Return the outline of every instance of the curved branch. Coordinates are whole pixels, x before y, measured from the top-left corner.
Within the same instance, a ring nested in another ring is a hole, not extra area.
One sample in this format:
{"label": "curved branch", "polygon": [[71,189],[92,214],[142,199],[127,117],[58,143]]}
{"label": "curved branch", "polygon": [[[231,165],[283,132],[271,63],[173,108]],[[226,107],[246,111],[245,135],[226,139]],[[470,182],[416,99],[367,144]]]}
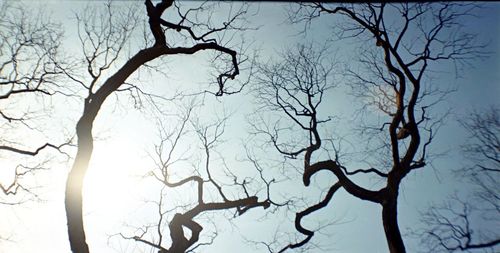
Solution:
{"label": "curved branch", "polygon": [[347,175],[354,175],[358,173],[374,173],[381,177],[383,177],[387,178],[388,176],[388,174],[386,173],[384,173],[374,168],[364,169],[357,169],[353,171],[349,171],[343,166],[339,166],[345,171],[343,172]]}
{"label": "curved branch", "polygon": [[299,242],[292,244],[288,245],[278,252],[281,253],[288,249],[292,249],[301,247],[311,240],[314,235],[314,231],[309,230],[303,227],[301,223],[302,219],[308,215],[327,206],[329,202],[332,198],[335,193],[342,185],[338,182],[331,186],[327,194],[323,200],[316,204],[307,208],[307,209],[296,214],[295,223],[295,228],[301,233],[307,237]]}
{"label": "curved branch", "polygon": [[348,192],[356,197],[373,202],[378,203],[382,203],[382,194],[383,190],[375,191],[368,190],[359,186],[350,180],[344,173],[339,165],[335,161],[329,160],[317,162],[305,168],[303,176],[303,181],[305,186],[309,186],[311,177],[318,172],[322,170],[326,170],[330,171],[335,174],[339,181],[339,184]]}

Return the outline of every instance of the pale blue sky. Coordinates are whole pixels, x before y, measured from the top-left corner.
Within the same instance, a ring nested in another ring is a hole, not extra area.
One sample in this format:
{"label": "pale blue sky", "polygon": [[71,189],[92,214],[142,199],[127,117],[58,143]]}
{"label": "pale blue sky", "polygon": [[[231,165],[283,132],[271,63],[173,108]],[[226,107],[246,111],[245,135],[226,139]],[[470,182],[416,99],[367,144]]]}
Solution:
{"label": "pale blue sky", "polygon": [[[144,200],[156,200],[159,185],[152,180],[139,180],[138,176],[144,175],[152,165],[149,155],[156,140],[157,132],[152,116],[145,116],[139,111],[126,104],[126,96],[122,95],[118,98],[123,104],[114,108],[116,97],[110,97],[95,124],[95,135],[100,139],[96,143],[86,191],[86,215],[85,220],[90,248],[95,252],[155,252],[142,245],[116,237],[109,239],[109,235],[121,232],[131,232],[130,226],[136,226],[155,221],[156,210],[151,204],[144,204]],[[479,12],[476,21],[464,24],[464,29],[475,30],[482,41],[489,41],[490,57],[472,62],[471,67],[464,68],[460,78],[456,79],[454,73],[448,72],[437,78],[440,84],[459,89],[449,96],[442,105],[454,109],[441,129],[432,148],[440,152],[449,150],[448,154],[434,161],[433,166],[409,175],[404,181],[401,189],[399,213],[400,228],[403,232],[419,227],[419,212],[424,210],[430,203],[445,200],[449,194],[460,189],[461,183],[451,176],[451,170],[461,166],[463,162],[457,148],[463,143],[464,132],[455,121],[475,108],[483,108],[490,105],[499,105],[500,85],[500,3],[488,3]],[[65,178],[69,165],[59,164],[50,171],[39,175],[36,181],[46,186],[40,190],[44,201],[25,204],[21,206],[0,206],[0,233],[12,235],[12,242],[0,242],[0,252],[69,252],[66,231],[63,201]],[[374,252],[387,252],[378,206],[352,198],[343,192],[339,192],[328,207],[306,219],[306,225],[316,226],[320,223],[336,221],[335,225],[329,227],[313,239],[313,243],[320,244],[325,250],[316,249],[309,252],[344,252],[351,253]],[[251,10],[258,11],[250,20],[252,26],[261,27],[257,30],[244,32],[248,41],[253,41],[252,48],[260,48],[262,58],[277,58],[276,52],[284,47],[307,41],[323,44],[330,36],[330,24],[327,18],[315,23],[312,30],[305,35],[298,34],[303,25],[291,26],[286,21],[287,3],[252,3]],[[209,217],[219,225],[219,235],[212,246],[205,247],[201,252],[265,252],[264,248],[255,248],[244,243],[241,235],[250,240],[269,240],[278,227],[293,234],[293,216],[285,218],[279,212],[263,222],[255,222],[266,213],[259,208],[233,221],[236,226],[229,224],[218,212]],[[227,155],[229,164],[243,171],[250,168],[237,160],[242,158],[242,144],[249,128],[247,120],[255,107],[252,95],[246,92],[217,99],[208,95],[198,113],[208,122],[215,113],[222,114],[223,108],[232,113],[220,151]],[[208,68],[207,55],[177,57],[164,66],[169,78],[156,75],[145,86],[152,92],[169,95],[173,87],[194,90],[206,86]],[[70,50],[77,49],[75,21],[70,10],[77,11],[88,2],[82,1],[47,1],[42,6],[59,22],[63,22],[66,29],[64,45]],[[330,94],[324,105],[325,111],[348,120],[352,112],[351,98],[337,93]],[[79,113],[81,101],[73,100],[60,109],[56,109],[64,120],[60,125],[70,132]],[[274,193],[310,197],[309,201],[314,202],[320,199],[320,190],[284,184]],[[338,43],[342,61],[350,59],[349,53],[355,52],[354,48]],[[417,240],[406,238],[408,252],[415,252],[419,247]],[[270,167],[266,172],[269,177],[279,177],[278,168]],[[325,174],[319,182],[325,188],[333,177]],[[192,139],[183,143],[183,147],[196,147],[196,140]],[[279,154],[269,152],[263,161],[279,158]],[[23,2],[29,8],[39,8],[39,2]],[[187,191],[170,195],[174,199],[184,198]],[[376,181],[364,180],[369,185],[377,185]],[[57,107],[62,103],[56,99],[53,106]],[[193,149],[195,159],[200,151]],[[109,179],[117,183],[109,186]],[[342,125],[338,131],[347,131]],[[123,0],[120,4],[131,3]],[[174,122],[175,118],[165,118]],[[102,2],[95,1],[96,6]]]}

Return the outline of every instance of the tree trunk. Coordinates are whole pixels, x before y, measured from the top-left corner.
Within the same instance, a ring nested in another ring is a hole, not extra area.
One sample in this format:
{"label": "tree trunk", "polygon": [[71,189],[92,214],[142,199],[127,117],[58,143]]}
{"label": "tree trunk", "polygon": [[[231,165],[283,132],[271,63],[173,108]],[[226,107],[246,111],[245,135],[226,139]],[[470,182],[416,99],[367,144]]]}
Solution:
{"label": "tree trunk", "polygon": [[86,239],[83,223],[83,214],[82,210],[83,204],[82,194],[84,177],[87,171],[93,148],[92,125],[102,105],[107,97],[113,92],[136,70],[145,63],[162,55],[165,53],[164,48],[157,48],[143,49],[125,63],[123,67],[112,76],[99,88],[97,92],[86,98],[85,101],[83,113],[77,124],[76,129],[78,141],[78,148],[74,163],[67,179],[66,188],[65,204],[69,238],[71,249],[73,253],[88,253],[89,251]]}
{"label": "tree trunk", "polygon": [[83,222],[82,204],[82,193],[84,176],[88,168],[89,161],[93,150],[92,125],[92,120],[87,119],[84,115],[79,121],[77,125],[78,149],[74,163],[67,179],[65,201],[66,213],[70,246],[73,253],[88,253],[89,249],[86,240]]}
{"label": "tree trunk", "polygon": [[397,217],[397,194],[393,194],[396,196],[390,198],[386,202],[382,204],[382,217],[384,229],[390,253],[406,253],[405,247],[399,228]]}

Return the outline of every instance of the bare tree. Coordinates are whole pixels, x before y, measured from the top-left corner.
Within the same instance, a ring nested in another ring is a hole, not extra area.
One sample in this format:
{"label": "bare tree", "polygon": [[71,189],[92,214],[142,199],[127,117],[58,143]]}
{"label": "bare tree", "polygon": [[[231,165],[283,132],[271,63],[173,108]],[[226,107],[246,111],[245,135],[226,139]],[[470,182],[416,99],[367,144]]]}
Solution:
{"label": "bare tree", "polygon": [[[234,210],[233,214],[226,219],[236,218],[257,207],[268,208],[272,205],[279,206],[270,199],[269,189],[274,180],[265,180],[261,169],[256,168],[254,177],[247,177],[240,179],[227,165],[225,161],[229,154],[217,152],[217,147],[221,144],[226,125],[227,117],[218,120],[214,123],[205,124],[194,115],[196,107],[188,107],[178,121],[172,120],[168,121],[175,129],[169,129],[160,121],[160,143],[155,146],[154,152],[156,168],[148,174],[153,177],[162,185],[158,201],[153,202],[157,209],[158,218],[156,223],[150,226],[141,227],[137,229],[139,234],[134,236],[127,236],[122,233],[118,234],[123,238],[133,240],[154,248],[160,252],[194,252],[204,246],[212,244],[217,234],[217,225],[202,234],[202,230],[207,229],[206,223],[215,218],[205,216],[211,213],[225,213],[229,215],[229,211]],[[195,156],[200,150],[202,155],[198,163],[194,162],[196,158],[188,154],[193,152]],[[200,144],[200,148],[192,149],[197,146],[192,140],[197,138]],[[187,143],[190,139],[190,146],[186,148],[181,148],[183,143]],[[193,193],[194,198],[188,196],[188,192]],[[260,188],[263,183],[264,191]],[[192,191],[185,188],[194,188]],[[186,227],[190,232],[185,232]]]}
{"label": "bare tree", "polygon": [[[41,121],[50,117],[50,108],[46,103],[55,96],[60,95],[67,96],[71,92],[57,83],[61,80],[62,72],[56,67],[56,63],[60,56],[60,42],[62,33],[60,27],[41,12],[34,12],[24,11],[22,6],[13,4],[9,2],[1,2],[0,7],[0,129],[1,134],[0,145],[0,157],[7,156],[12,164],[4,164],[1,170],[12,170],[12,181],[5,185],[0,182],[1,193],[5,196],[19,196],[21,192],[36,197],[36,193],[31,190],[34,185],[24,185],[23,180],[38,171],[47,168],[48,156],[40,153],[47,149],[53,149],[64,153],[61,148],[70,143],[55,144],[52,140],[43,144],[35,143],[28,139],[46,139],[42,133]],[[14,204],[22,202],[28,199],[21,197],[13,201],[1,197],[0,204]],[[33,159],[26,159],[26,156],[31,157],[38,157]],[[53,137],[58,140],[61,137]]]}
{"label": "bare tree", "polygon": [[454,196],[444,204],[430,207],[428,211],[424,213],[422,221],[427,227],[421,235],[423,244],[429,247],[429,252],[495,252],[499,250],[500,238],[497,227],[500,222],[500,191],[498,187],[500,178],[500,116],[498,108],[491,107],[480,112],[473,113],[467,120],[462,122],[463,127],[467,130],[470,136],[469,140],[464,146],[463,152],[474,165],[470,167],[466,167],[457,172],[461,178],[466,178],[474,187],[474,193],[464,197]]}
{"label": "bare tree", "polygon": [[[312,45],[298,45],[287,50],[282,55],[281,62],[264,64],[259,66],[259,84],[256,88],[256,93],[260,109],[265,111],[269,110],[273,112],[283,112],[288,118],[292,120],[293,124],[282,123],[280,117],[270,117],[275,120],[269,121],[260,116],[251,122],[256,134],[264,134],[270,138],[270,142],[278,151],[289,159],[296,159],[300,154],[305,153],[306,163],[309,167],[312,152],[321,148],[320,126],[332,120],[330,116],[324,115],[320,116],[319,108],[329,90],[335,87],[333,76],[334,66],[323,49],[319,50]],[[296,214],[294,225],[299,232],[307,237],[296,243],[290,244],[279,251],[282,252],[288,249],[293,249],[302,247],[312,239],[314,231],[304,227],[301,222],[306,216],[326,206],[340,187],[338,183],[330,187],[319,203],[315,204]],[[303,174],[305,185],[309,185],[308,175]],[[311,146],[302,147],[304,141]],[[306,134],[301,134],[302,130]],[[328,138],[327,142],[332,141]]]}
{"label": "bare tree", "polygon": [[[291,21],[311,24],[323,15],[332,15],[338,19],[332,35],[352,43],[363,43],[360,54],[362,67],[347,72],[355,94],[364,105],[362,109],[363,114],[371,114],[372,123],[355,126],[362,129],[360,136],[367,138],[356,141],[357,152],[364,154],[362,160],[369,165],[365,168],[355,168],[341,161],[337,147],[328,148],[329,142],[320,129],[329,119],[321,116],[319,106],[324,100],[324,91],[331,83],[324,77],[328,72],[318,68],[317,54],[304,54],[300,50],[287,54],[283,63],[264,67],[262,83],[270,88],[261,90],[272,101],[270,105],[280,110],[303,133],[290,133],[297,137],[306,136],[305,140],[300,142],[295,138],[288,142],[279,141],[278,137],[283,130],[278,127],[259,127],[262,133],[269,135],[272,142],[280,153],[293,158],[304,155],[303,182],[305,186],[311,185],[311,178],[320,171],[330,171],[337,178],[321,202],[297,214],[296,229],[307,237],[299,242],[291,243],[281,250],[301,247],[310,240],[314,232],[303,227],[300,222],[303,217],[326,206],[338,189],[343,189],[356,198],[378,204],[383,208],[381,216],[389,252],[406,252],[398,223],[398,196],[402,180],[411,172],[425,167],[429,160],[428,150],[441,119],[431,118],[428,107],[443,99],[444,92],[430,84],[429,69],[436,67],[436,63],[448,61],[460,66],[472,58],[482,56],[482,46],[475,42],[475,36],[459,29],[463,21],[477,6],[472,4],[428,3],[330,5],[320,3],[302,3],[295,11]],[[364,186],[352,180],[355,175],[377,178],[383,185],[379,188]],[[322,156],[324,149],[333,151],[332,155]]]}
{"label": "bare tree", "polygon": [[[158,58],[174,55],[192,55],[206,50],[215,52],[215,60],[222,62],[225,68],[217,76],[218,89],[214,93],[218,96],[234,92],[226,84],[227,80],[234,79],[240,72],[237,52],[225,46],[223,38],[218,36],[227,31],[238,29],[239,17],[246,13],[244,9],[239,10],[219,27],[212,26],[211,22],[199,22],[197,12],[207,9],[203,7],[183,11],[171,0],[162,0],[155,4],[151,0],[146,0],[145,4],[150,33],[154,39],[153,45],[148,45],[134,54],[120,66],[118,60],[137,22],[134,10],[127,10],[122,13],[118,13],[108,4],[105,11],[93,10],[83,15],[78,16],[80,41],[83,51],[85,68],[90,81],[86,82],[71,72],[66,72],[68,77],[85,88],[87,92],[84,96],[83,111],[76,125],[77,144],[78,148],[75,159],[67,180],[65,202],[70,244],[72,252],[90,252],[86,240],[82,214],[82,192],[83,182],[92,153],[94,141],[92,133],[93,124],[101,108],[108,97],[122,88],[127,88],[125,84],[128,78],[141,67]],[[177,12],[179,18],[172,22],[161,17],[167,11]],[[192,216],[187,215],[186,224],[181,222],[175,224],[190,226],[189,219],[193,217],[194,212]],[[186,244],[179,235],[178,247],[185,248]],[[239,202],[235,203],[231,202],[231,206],[244,206],[249,204]],[[185,39],[175,41],[176,34],[180,34]],[[220,204],[214,204],[216,209]],[[211,204],[208,208],[214,208]],[[194,229],[193,235],[197,234]]]}

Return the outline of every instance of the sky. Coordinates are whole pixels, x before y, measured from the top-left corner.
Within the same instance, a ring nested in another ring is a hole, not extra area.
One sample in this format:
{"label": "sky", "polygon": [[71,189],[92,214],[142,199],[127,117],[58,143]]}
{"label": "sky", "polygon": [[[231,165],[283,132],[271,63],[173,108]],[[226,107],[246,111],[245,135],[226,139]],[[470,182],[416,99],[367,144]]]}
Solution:
{"label": "sky", "polygon": [[[154,145],[158,143],[157,115],[149,109],[135,109],[126,93],[109,98],[96,121],[94,131],[96,142],[84,189],[84,217],[88,242],[93,252],[155,252],[143,245],[118,237],[118,233],[133,235],[137,232],[135,228],[154,223],[158,217],[155,205],[161,186],[158,182],[145,176],[154,166]],[[466,193],[468,189],[453,175],[452,170],[463,165],[464,161],[458,149],[467,135],[457,122],[473,110],[499,104],[500,86],[500,3],[487,3],[478,13],[478,18],[464,25],[463,29],[476,31],[481,41],[488,41],[489,57],[476,60],[461,70],[457,79],[452,65],[445,65],[436,77],[436,83],[457,89],[445,99],[440,108],[453,108],[432,147],[437,153],[447,151],[445,155],[435,159],[431,166],[411,174],[403,182],[400,195],[399,217],[400,227],[404,234],[422,226],[419,222],[420,215],[430,204],[441,202],[454,192]],[[41,199],[14,206],[0,205],[0,236],[9,240],[0,240],[0,252],[69,252],[64,211],[64,194],[65,178],[72,163],[58,156],[48,170],[37,173],[31,182],[41,186],[37,191]],[[313,243],[323,246],[309,252],[387,252],[378,206],[349,197],[345,192],[339,192],[328,207],[312,215],[304,222],[311,227],[334,222],[313,239]],[[313,24],[306,34],[301,33],[303,25],[290,25],[286,20],[289,3],[274,2],[270,3],[250,3],[249,25],[258,28],[244,31],[249,53],[257,50],[262,61],[279,59],[278,52],[285,47],[309,41],[319,44],[332,43],[327,57],[335,58],[343,64],[350,64],[357,47],[330,40],[333,20],[327,17]],[[250,90],[251,82],[241,93],[221,98],[210,96],[197,97],[195,113],[204,124],[212,122],[225,113],[230,114],[223,137],[224,141],[216,148],[230,168],[242,174],[255,172],[244,160],[244,144],[249,142],[250,121],[257,106]],[[283,211],[269,214],[260,209],[256,209],[229,222],[225,219],[232,213],[211,213],[200,218],[207,224],[216,224],[218,236],[212,245],[203,248],[201,252],[266,252],[264,248],[248,241],[272,240],[275,230],[291,232],[291,238],[299,234],[293,230],[293,216]],[[179,57],[155,62],[167,74],[140,72],[139,81],[147,91],[169,97],[174,90],[194,91],[208,87],[207,82],[210,78],[210,54],[202,54],[194,56]],[[266,165],[265,177],[279,179],[288,176],[294,180],[277,183],[272,193],[279,200],[291,195],[298,198],[306,196],[308,204],[319,200],[322,192],[334,178],[325,173],[316,179],[319,186],[307,188],[292,183],[300,182],[300,175],[291,167],[283,176],[278,165],[280,155],[268,147],[254,150]],[[64,47],[68,55],[79,55],[75,14],[87,4],[98,6],[103,2],[67,1],[46,1],[43,5],[36,1],[21,2],[28,9],[41,8],[57,22],[61,22],[65,31]],[[47,135],[61,139],[64,134],[71,134],[81,108],[81,101],[73,98],[55,98],[49,103],[54,110]],[[349,119],[354,112],[352,98],[344,95],[348,90],[341,86],[328,95],[323,109],[347,122],[335,129],[342,135],[350,132]],[[179,162],[177,169],[180,176],[191,166],[200,164],[203,160],[203,153],[193,132],[188,132],[174,154],[180,158],[187,153],[189,160]],[[171,130],[180,124],[176,115],[183,106],[181,102],[175,103],[165,101],[158,104],[168,113],[160,116]],[[193,197],[193,187],[185,187],[180,190],[169,192],[167,200],[173,204]],[[417,252],[420,248],[417,238],[404,237],[409,252]],[[214,155],[215,174],[223,177],[221,156]],[[17,157],[1,156],[1,167],[10,168]],[[140,46],[141,33],[137,32],[129,47],[132,53]],[[359,179],[375,188],[379,181]],[[3,172],[0,182],[9,181],[9,175]],[[336,76],[340,83],[347,78],[340,72]],[[221,4],[220,12],[227,10],[225,4]],[[137,11],[145,11],[139,3]],[[74,154],[74,149],[68,149],[69,154]],[[131,3],[123,0],[119,5]],[[206,234],[212,231],[207,225]]]}

